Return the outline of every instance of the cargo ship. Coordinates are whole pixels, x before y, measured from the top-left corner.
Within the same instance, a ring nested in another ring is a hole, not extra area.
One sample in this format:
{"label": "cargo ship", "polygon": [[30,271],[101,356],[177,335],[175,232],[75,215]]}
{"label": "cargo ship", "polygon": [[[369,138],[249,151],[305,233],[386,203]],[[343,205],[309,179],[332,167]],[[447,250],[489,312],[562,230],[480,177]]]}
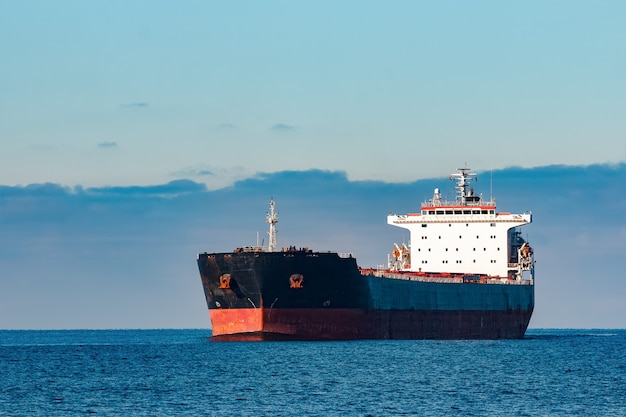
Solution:
{"label": "cargo ship", "polygon": [[495,199],[490,196],[488,200],[475,193],[470,183],[477,176],[466,167],[452,174],[450,179],[456,181],[454,202],[445,200],[439,190],[435,188],[432,198],[422,203],[420,212],[388,215],[387,224],[409,230],[409,243],[394,243],[386,265],[375,268],[360,267],[352,254],[317,251],[306,248],[289,247],[278,249],[276,227],[278,217],[273,199],[266,217],[269,228],[268,246],[244,246],[230,252],[197,254],[197,261],[211,323],[213,340],[335,340],[380,339],[506,339],[523,338],[534,308],[534,256],[532,248],[522,236],[520,228],[532,222],[532,213],[515,214],[496,211]]}

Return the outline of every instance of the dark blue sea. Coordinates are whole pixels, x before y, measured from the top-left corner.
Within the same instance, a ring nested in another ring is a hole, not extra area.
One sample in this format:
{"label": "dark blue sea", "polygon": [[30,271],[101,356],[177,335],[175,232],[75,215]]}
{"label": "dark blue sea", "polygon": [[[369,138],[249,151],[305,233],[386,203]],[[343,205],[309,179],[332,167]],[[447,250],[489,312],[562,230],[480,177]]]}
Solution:
{"label": "dark blue sea", "polygon": [[77,331],[0,331],[0,416],[413,416],[626,416],[626,330],[529,330],[525,339],[500,341],[362,341],[340,342],[211,342],[209,330],[81,330]]}

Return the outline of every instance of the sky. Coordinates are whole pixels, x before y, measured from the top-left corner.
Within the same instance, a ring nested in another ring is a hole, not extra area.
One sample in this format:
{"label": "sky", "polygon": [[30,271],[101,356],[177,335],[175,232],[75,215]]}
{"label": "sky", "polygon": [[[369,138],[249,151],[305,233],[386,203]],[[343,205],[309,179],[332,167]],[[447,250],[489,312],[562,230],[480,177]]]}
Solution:
{"label": "sky", "polygon": [[457,168],[466,164],[483,175],[495,175],[494,192],[503,211],[533,211],[536,220],[527,229],[538,260],[537,304],[532,327],[626,327],[626,293],[618,260],[626,254],[624,220],[626,136],[626,3],[619,1],[433,2],[411,1],[263,1],[26,1],[0,1],[0,328],[164,328],[208,327],[208,316],[194,262],[197,252],[227,250],[255,242],[257,232],[264,236],[268,198],[275,196],[281,216],[279,243],[355,253],[362,267],[384,263],[391,244],[405,238],[385,223],[387,213],[410,211]]}
{"label": "sky", "polygon": [[448,166],[440,160],[467,162],[479,169],[621,162],[626,156],[626,30],[623,23],[626,7],[623,1],[428,2],[418,1],[229,1],[27,1],[0,1],[0,182],[12,185],[47,182],[87,186],[150,185],[188,178],[216,189],[260,172],[315,169],[342,170],[353,180],[407,181],[447,174]]}

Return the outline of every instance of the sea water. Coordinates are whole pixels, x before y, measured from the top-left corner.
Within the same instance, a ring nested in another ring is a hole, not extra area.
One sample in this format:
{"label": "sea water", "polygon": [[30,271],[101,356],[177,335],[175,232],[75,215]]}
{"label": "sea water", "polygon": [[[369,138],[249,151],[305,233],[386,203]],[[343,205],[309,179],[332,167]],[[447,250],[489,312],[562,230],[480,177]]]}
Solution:
{"label": "sea water", "polygon": [[212,342],[209,330],[83,330],[79,331],[0,331],[0,416],[281,416],[626,416],[626,330],[529,330],[524,340],[472,341],[360,341],[338,342]]}

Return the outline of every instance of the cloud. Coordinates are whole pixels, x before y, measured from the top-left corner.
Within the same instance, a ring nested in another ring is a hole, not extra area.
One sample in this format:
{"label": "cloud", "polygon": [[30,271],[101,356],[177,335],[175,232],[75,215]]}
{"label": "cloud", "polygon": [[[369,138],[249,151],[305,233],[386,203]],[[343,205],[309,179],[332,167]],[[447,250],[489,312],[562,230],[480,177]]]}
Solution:
{"label": "cloud", "polygon": [[281,123],[276,123],[278,124],[274,124],[271,128],[271,130],[276,131],[284,132],[291,131],[295,130],[295,126],[285,124]]}
{"label": "cloud", "polygon": [[115,142],[111,141],[107,141],[105,142],[101,142],[97,144],[98,148],[114,148],[118,146],[119,145]]}
{"label": "cloud", "polygon": [[108,187],[99,187],[87,188],[83,190],[85,194],[93,195],[94,196],[98,195],[102,196],[107,195],[125,196],[135,198],[147,197],[151,196],[158,197],[174,197],[186,194],[205,191],[206,189],[205,185],[194,182],[195,181],[181,179],[172,181],[166,184],[147,186],[130,186]]}
{"label": "cloud", "polygon": [[177,171],[172,174],[172,175],[176,176],[189,177],[197,177],[214,176],[216,175],[212,170],[208,169],[197,169],[189,168],[189,169]]}
{"label": "cloud", "polygon": [[127,108],[136,108],[141,109],[146,108],[150,105],[146,102],[129,102],[131,103],[122,104],[122,106],[120,107]]}
{"label": "cloud", "polygon": [[[197,252],[227,251],[256,242],[257,231],[265,237],[265,215],[270,197],[275,199],[279,213],[279,246],[291,245],[354,253],[361,267],[383,265],[393,244],[409,239],[403,230],[386,225],[386,214],[419,212],[420,202],[431,197],[435,186],[445,193],[455,185],[446,177],[390,184],[380,181],[350,181],[344,172],[311,170],[261,173],[216,190],[186,179],[153,186],[74,188],[53,184],[32,184],[25,186],[0,186],[0,305],[0,328],[42,328],[209,327],[206,309],[194,257]],[[626,173],[626,163],[616,165],[552,166],[529,169],[515,168],[479,173],[480,181],[474,184],[477,193],[489,194],[491,176],[499,211],[533,211],[534,223],[521,229],[534,248],[537,261],[536,309],[530,327],[626,327],[626,304],[604,302],[626,292],[621,261],[626,250],[623,214],[626,210],[626,196],[620,192]],[[197,167],[197,172],[219,173],[219,168]],[[99,303],[88,303],[96,293]]]}
{"label": "cloud", "polygon": [[173,177],[182,179],[189,178],[204,182],[208,189],[215,190],[230,186],[231,186],[237,181],[248,178],[252,175],[250,171],[242,167],[232,167],[226,168],[218,166],[214,166],[203,164],[199,164],[194,166],[184,168],[169,174]]}

